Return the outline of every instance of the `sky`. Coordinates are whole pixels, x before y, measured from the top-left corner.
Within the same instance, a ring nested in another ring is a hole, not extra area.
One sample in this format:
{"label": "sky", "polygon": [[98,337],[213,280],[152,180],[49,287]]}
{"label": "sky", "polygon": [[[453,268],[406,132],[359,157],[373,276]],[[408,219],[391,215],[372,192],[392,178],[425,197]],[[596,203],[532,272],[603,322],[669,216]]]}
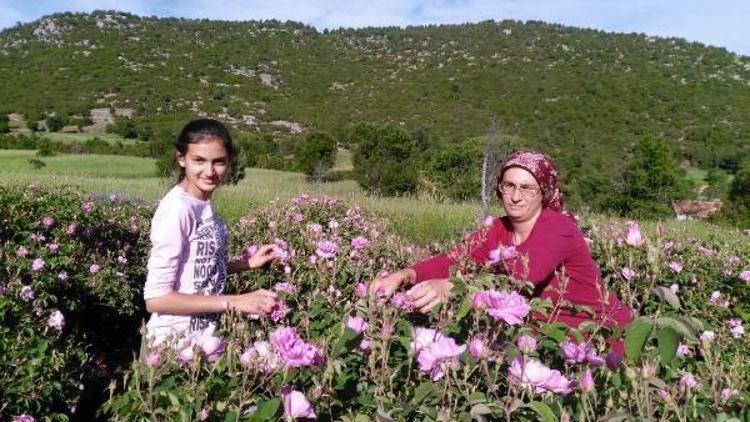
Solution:
{"label": "sky", "polygon": [[322,30],[326,28],[378,26],[391,26],[475,22],[486,20],[538,20],[572,26],[597,29],[611,32],[638,33],[668,37],[677,37],[725,48],[734,53],[750,56],[750,0],[488,0],[257,0],[65,0],[0,0],[0,29],[11,27],[18,22],[26,23],[56,12],[89,12],[95,10],[118,10],[146,16],[200,18],[231,20],[255,20],[270,19],[299,21]]}

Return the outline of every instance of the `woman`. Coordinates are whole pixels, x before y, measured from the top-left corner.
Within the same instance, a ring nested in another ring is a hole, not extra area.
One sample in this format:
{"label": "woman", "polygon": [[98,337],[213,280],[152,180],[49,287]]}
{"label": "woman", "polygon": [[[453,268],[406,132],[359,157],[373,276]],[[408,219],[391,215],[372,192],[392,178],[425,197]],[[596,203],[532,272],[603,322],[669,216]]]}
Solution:
{"label": "woman", "polygon": [[231,309],[241,313],[263,315],[270,311],[276,298],[275,293],[264,290],[238,295],[222,295],[227,274],[261,267],[276,258],[274,245],[265,245],[250,257],[232,261],[228,260],[227,229],[211,204],[212,195],[228,174],[236,153],[229,132],[219,121],[208,119],[199,119],[188,123],[175,141],[176,158],[181,170],[177,185],[172,188],[160,202],[152,221],[150,236],[152,244],[147,266],[147,277],[144,293],[147,311],[153,313],[147,325],[147,338],[152,346],[174,337],[210,335],[216,327],[218,313]]}
{"label": "woman", "polygon": [[[574,220],[562,211],[562,194],[559,186],[556,167],[550,158],[536,151],[526,150],[511,154],[503,163],[498,175],[497,193],[502,201],[507,216],[495,220],[486,232],[477,232],[470,237],[469,248],[460,247],[455,249],[452,254],[439,256],[420,262],[410,268],[373,280],[369,291],[389,295],[399,288],[423,282],[418,289],[411,289],[406,295],[420,312],[426,312],[449,296],[452,285],[448,280],[450,267],[457,262],[451,257],[469,250],[470,258],[479,265],[485,265],[490,259],[491,252],[514,247],[517,256],[510,255],[493,268],[507,273],[516,279],[529,281],[535,285],[534,296],[551,299],[556,305],[561,299],[576,305],[589,307],[595,314],[594,321],[608,327],[625,327],[632,319],[632,312],[612,294],[604,291],[598,267],[592,258],[582,235]],[[548,322],[558,321],[574,327],[592,319],[587,313],[573,313],[567,309],[561,309]],[[616,352],[622,354],[622,344],[613,344]]]}

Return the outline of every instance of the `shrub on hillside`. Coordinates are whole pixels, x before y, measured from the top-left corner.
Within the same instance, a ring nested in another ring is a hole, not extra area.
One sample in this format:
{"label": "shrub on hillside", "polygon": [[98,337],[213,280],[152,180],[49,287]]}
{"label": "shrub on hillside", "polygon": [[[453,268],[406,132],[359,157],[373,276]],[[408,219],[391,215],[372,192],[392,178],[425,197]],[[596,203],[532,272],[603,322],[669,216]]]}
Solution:
{"label": "shrub on hillside", "polygon": [[387,196],[407,194],[416,191],[418,184],[418,165],[420,161],[422,152],[409,134],[402,129],[394,126],[378,126],[366,124],[361,124],[354,129],[350,141],[357,144],[353,156],[353,163],[356,180],[362,188],[369,192]]}
{"label": "shrub on hillside", "polygon": [[299,169],[307,175],[312,177],[316,180],[320,181],[328,170],[333,166],[336,156],[336,143],[331,137],[324,133],[310,133],[304,140],[299,147],[295,154],[295,160]]}
{"label": "shrub on hillside", "polygon": [[46,188],[33,184],[27,188],[0,187],[0,297],[0,419],[7,420],[24,413],[55,420],[64,420],[74,414],[85,420],[93,417],[98,406],[106,397],[104,393],[107,384],[121,366],[130,360],[139,345],[138,330],[144,314],[141,296],[148,242],[147,236],[152,207],[112,195],[87,197],[71,189]]}
{"label": "shrub on hillside", "polygon": [[643,217],[654,217],[671,215],[671,201],[685,198],[687,190],[684,178],[685,173],[665,142],[660,139],[645,137],[636,144],[631,158],[623,176],[623,184],[620,190],[612,196],[611,205],[613,209],[624,215]]}
{"label": "shrub on hillside", "polygon": [[62,117],[57,115],[53,115],[46,118],[45,123],[46,127],[49,132],[57,132],[64,127],[66,123],[66,119],[62,118]]}
{"label": "shrub on hillside", "polygon": [[9,119],[7,115],[0,115],[0,134],[10,133]]}
{"label": "shrub on hillside", "polygon": [[438,195],[455,200],[480,199],[481,191],[481,172],[483,155],[481,150],[477,144],[459,145],[451,144],[434,152],[427,166],[427,177],[435,185]]}

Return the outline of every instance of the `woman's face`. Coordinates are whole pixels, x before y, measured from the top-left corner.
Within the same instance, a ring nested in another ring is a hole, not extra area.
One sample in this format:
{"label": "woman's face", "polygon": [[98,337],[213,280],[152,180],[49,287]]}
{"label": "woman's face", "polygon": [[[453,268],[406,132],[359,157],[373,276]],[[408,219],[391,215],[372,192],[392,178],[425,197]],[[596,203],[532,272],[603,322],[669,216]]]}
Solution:
{"label": "woman's face", "polygon": [[187,193],[199,199],[208,200],[227,174],[229,170],[230,162],[229,156],[221,140],[215,137],[203,139],[196,143],[188,144],[188,149],[185,155],[177,154],[177,161],[180,166],[185,169],[185,177],[180,183]]}
{"label": "woman's face", "polygon": [[503,201],[503,205],[507,215],[512,222],[525,222],[537,217],[542,209],[542,202],[543,196],[538,183],[531,173],[521,168],[513,167],[504,172],[502,179],[498,187]]}

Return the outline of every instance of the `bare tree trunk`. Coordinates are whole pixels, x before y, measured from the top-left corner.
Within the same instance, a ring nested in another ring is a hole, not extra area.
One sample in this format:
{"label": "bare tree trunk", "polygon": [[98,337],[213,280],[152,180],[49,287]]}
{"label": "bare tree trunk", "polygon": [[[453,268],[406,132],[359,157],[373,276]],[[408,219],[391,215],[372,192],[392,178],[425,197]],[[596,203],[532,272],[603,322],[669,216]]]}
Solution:
{"label": "bare tree trunk", "polygon": [[497,182],[496,179],[500,166],[505,157],[509,154],[512,147],[511,137],[499,135],[497,125],[496,118],[492,117],[484,145],[484,149],[481,178],[481,219],[484,220],[487,216],[490,203],[495,192]]}

